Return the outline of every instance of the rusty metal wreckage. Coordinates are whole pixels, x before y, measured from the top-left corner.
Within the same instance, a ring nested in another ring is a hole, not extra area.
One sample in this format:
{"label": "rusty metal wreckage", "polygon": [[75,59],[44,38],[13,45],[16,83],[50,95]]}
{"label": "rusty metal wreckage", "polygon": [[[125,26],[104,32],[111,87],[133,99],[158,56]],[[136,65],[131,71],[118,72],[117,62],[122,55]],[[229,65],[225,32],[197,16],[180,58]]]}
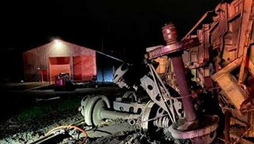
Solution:
{"label": "rusty metal wreckage", "polygon": [[[125,87],[128,88],[134,87],[137,91],[127,91],[122,97],[118,97],[111,103],[108,98],[102,95],[98,96],[87,96],[82,99],[80,110],[84,117],[86,125],[100,125],[101,121],[105,119],[125,119],[131,124],[138,125],[143,129],[147,131],[155,128],[162,129],[166,139],[173,141],[175,143],[181,143],[181,140],[187,139],[194,144],[211,144],[217,136],[227,144],[234,143],[240,143],[247,144],[254,143],[249,139],[254,138],[254,63],[254,49],[253,45],[254,39],[253,19],[254,13],[254,0],[233,0],[221,2],[213,11],[206,12],[193,28],[186,35],[182,40],[178,41],[176,28],[172,23],[165,25],[162,29],[163,36],[167,46],[159,46],[147,48],[147,52],[145,55],[144,64],[149,71],[143,77],[139,79],[140,85],[136,85],[130,84],[126,78],[128,71],[128,64],[121,65],[116,71],[114,77],[114,82],[121,88]],[[223,122],[221,117],[217,112],[213,113],[208,109],[213,109],[217,105],[225,118]],[[137,92],[139,86],[147,92],[140,95]],[[153,61],[159,62],[160,71],[154,67]],[[222,127],[223,134],[217,134],[219,127]],[[210,100],[216,100],[215,104]],[[191,78],[187,73],[191,73]]]}

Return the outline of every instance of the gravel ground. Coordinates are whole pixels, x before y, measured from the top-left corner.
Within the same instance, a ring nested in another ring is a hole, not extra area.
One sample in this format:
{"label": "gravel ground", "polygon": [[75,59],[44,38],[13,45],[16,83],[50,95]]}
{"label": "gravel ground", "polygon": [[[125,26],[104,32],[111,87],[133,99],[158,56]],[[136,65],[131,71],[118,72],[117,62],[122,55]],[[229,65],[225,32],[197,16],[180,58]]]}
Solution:
{"label": "gravel ground", "polygon": [[[70,125],[78,122],[83,121],[83,116],[79,113],[77,109],[71,109],[73,110],[68,110],[60,112],[55,112],[49,113],[42,116],[37,117],[36,119],[25,121],[21,123],[17,120],[13,119],[10,119],[4,123],[0,127],[0,144],[25,144],[30,143],[43,137],[48,132],[52,129],[56,127],[65,125]],[[113,131],[114,129],[115,134],[101,135],[103,137],[98,137],[90,138],[86,140],[85,144],[133,144],[131,143],[140,144],[144,143],[147,144],[162,144],[166,142],[169,144],[173,143],[168,141],[162,142],[160,138],[156,140],[150,138],[150,136],[145,133],[141,133],[137,127],[133,126],[129,127],[125,120],[117,119],[119,120],[110,120],[103,124],[104,126],[98,128],[91,131],[87,131],[90,137],[95,132],[99,130],[102,131],[108,130]],[[73,144],[77,142],[69,140],[71,139],[66,139],[61,142],[61,144]],[[215,144],[221,144],[221,142],[216,141]],[[124,131],[120,132],[121,130],[118,128],[125,129]]]}
{"label": "gravel ground", "polygon": [[[1,90],[4,90],[0,93],[3,97],[0,103],[1,118],[0,123],[0,144],[2,144],[29,143],[42,137],[51,129],[57,127],[57,126],[68,125],[75,123],[78,121],[83,120],[83,118],[77,108],[71,109],[61,111],[61,112],[53,110],[49,112],[31,119],[26,120],[24,121],[14,117],[18,114],[23,112],[23,110],[28,109],[32,107],[37,106],[37,102],[40,103],[52,103],[45,101],[36,101],[39,99],[45,99],[55,97],[59,97],[59,100],[54,100],[62,102],[61,99],[70,99],[75,98],[74,102],[72,104],[76,103],[75,99],[78,99],[77,107],[79,106],[79,103],[83,96],[90,94],[101,94],[114,95],[118,94],[118,89],[114,87],[85,88],[79,88],[74,91],[55,91],[51,89],[41,90],[30,90],[16,89],[16,87],[4,88],[0,86]],[[58,108],[58,104],[52,102],[54,106],[50,106],[53,108]],[[63,103],[67,105],[63,100]]]}
{"label": "gravel ground", "polygon": [[[14,118],[10,118],[5,121],[0,123],[0,144],[23,144],[30,143],[44,136],[48,132],[52,129],[58,126],[69,125],[73,124],[79,121],[83,120],[83,117],[80,113],[77,109],[70,109],[59,112],[59,111],[50,112],[29,120],[23,121]],[[11,112],[5,110],[11,108],[12,108],[15,103],[21,106],[15,106],[15,110],[19,110],[24,107],[28,103],[34,102],[34,99],[52,95],[55,96],[60,96],[65,97],[69,96],[73,97],[77,95],[83,95],[93,93],[95,92],[104,94],[107,92],[108,95],[113,95],[119,94],[114,90],[109,90],[109,88],[99,89],[79,89],[74,92],[55,92],[51,90],[47,91],[41,90],[43,91],[34,91],[27,93],[22,93],[18,92],[9,94],[9,93],[6,94],[5,99],[6,102],[12,102],[10,105],[1,102],[6,105],[1,107],[1,109],[4,112],[9,114]],[[124,132],[117,135],[111,135],[104,136],[100,138],[89,138],[86,142],[86,144],[100,144],[105,143],[112,144],[139,143],[147,143],[158,144],[164,142],[153,140],[150,135],[143,134],[135,130]],[[120,124],[124,121],[113,121],[113,124]],[[17,95],[14,97],[10,97],[8,96],[13,94]],[[115,129],[119,129],[120,127],[116,125]],[[68,140],[65,144],[70,144]],[[13,98],[15,101],[13,102]]]}
{"label": "gravel ground", "polygon": [[58,126],[66,125],[70,125],[79,121],[83,119],[82,115],[76,109],[74,110],[70,110],[64,111],[60,113],[59,112],[55,112],[45,115],[39,117],[35,119],[26,121],[21,123],[17,120],[13,119],[10,119],[2,124],[1,123],[0,130],[0,143],[3,144],[23,144],[32,142],[42,137],[50,130]]}

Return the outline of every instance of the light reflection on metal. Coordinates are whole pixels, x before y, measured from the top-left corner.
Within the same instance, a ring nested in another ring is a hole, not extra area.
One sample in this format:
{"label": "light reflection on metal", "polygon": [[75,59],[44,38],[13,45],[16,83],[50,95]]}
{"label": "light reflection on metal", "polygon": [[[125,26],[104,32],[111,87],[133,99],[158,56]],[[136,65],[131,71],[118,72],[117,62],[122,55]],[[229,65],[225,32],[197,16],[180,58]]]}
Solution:
{"label": "light reflection on metal", "polygon": [[162,46],[148,52],[148,55],[149,59],[154,59],[158,57],[159,57],[176,52],[180,50],[183,50],[189,48],[194,47],[198,45],[199,45],[199,40],[196,38],[192,38],[194,39],[187,39],[182,41],[178,43],[170,44],[172,45]]}

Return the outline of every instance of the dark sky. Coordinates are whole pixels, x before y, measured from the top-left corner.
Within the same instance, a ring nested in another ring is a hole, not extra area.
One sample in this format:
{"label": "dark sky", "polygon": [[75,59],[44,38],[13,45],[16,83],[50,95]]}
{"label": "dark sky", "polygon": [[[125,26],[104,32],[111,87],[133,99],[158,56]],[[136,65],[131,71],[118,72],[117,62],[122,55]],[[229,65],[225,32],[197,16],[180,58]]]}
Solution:
{"label": "dark sky", "polygon": [[[19,65],[17,68],[24,66],[22,64],[14,63],[14,61],[22,61],[22,52],[44,44],[49,42],[54,38],[58,38],[87,47],[98,50],[102,50],[102,40],[104,53],[116,53],[120,57],[128,61],[138,60],[142,56],[146,47],[165,44],[162,37],[161,28],[165,23],[171,22],[175,23],[180,37],[184,36],[194,25],[206,11],[213,10],[221,0],[48,0],[36,0],[32,1],[10,0],[0,2],[0,16],[1,20],[0,29],[0,36],[1,40],[0,47],[0,52],[4,55],[2,59],[6,57],[14,57],[12,63]],[[10,62],[6,62],[7,66]]]}

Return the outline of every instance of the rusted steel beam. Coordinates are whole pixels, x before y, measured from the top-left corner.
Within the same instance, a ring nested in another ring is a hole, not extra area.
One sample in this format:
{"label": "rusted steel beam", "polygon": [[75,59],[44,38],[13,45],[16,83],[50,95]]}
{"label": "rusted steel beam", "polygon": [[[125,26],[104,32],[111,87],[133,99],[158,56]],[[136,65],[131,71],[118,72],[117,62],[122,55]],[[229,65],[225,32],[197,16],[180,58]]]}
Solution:
{"label": "rusted steel beam", "polygon": [[252,31],[251,32],[252,25],[252,21],[250,21],[248,27],[246,31],[244,46],[243,51],[242,64],[241,62],[240,72],[239,76],[238,81],[239,84],[243,83],[243,77],[246,65],[246,64],[248,57],[247,55],[248,51],[250,44],[249,46],[251,33]]}

